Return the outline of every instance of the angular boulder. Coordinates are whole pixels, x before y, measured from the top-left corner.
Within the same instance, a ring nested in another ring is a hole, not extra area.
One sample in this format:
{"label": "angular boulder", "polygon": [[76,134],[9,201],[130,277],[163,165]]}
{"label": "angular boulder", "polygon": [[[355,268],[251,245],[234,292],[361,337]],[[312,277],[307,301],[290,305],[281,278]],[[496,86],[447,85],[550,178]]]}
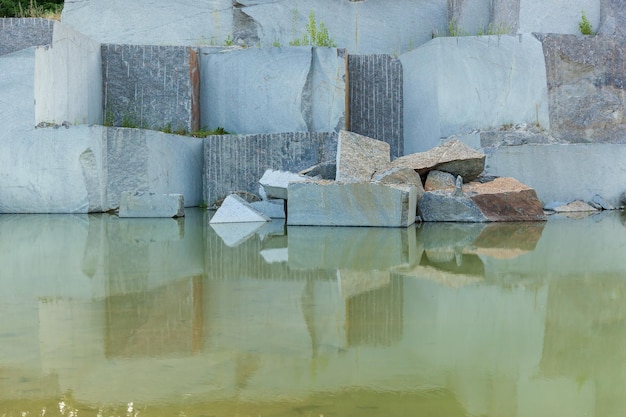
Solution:
{"label": "angular boulder", "polygon": [[456,180],[453,174],[437,170],[433,170],[428,173],[424,186],[425,191],[430,191],[448,189],[454,189]]}
{"label": "angular boulder", "polygon": [[390,161],[390,146],[388,143],[357,134],[352,132],[340,131],[338,141],[336,163],[336,180],[343,182],[357,182],[370,181],[374,173],[382,169],[388,165]]}
{"label": "angular boulder", "polygon": [[286,200],[288,197],[288,185],[293,182],[302,182],[310,179],[309,177],[302,175],[285,171],[267,169],[259,181],[259,182],[263,188],[267,197]]}
{"label": "angular boulder", "polygon": [[350,226],[401,227],[407,227],[415,222],[416,206],[416,187],[404,185],[389,185],[378,183],[343,183],[321,180],[293,183],[289,185],[288,215],[287,220],[287,225]]}
{"label": "angular boulder", "polygon": [[411,154],[398,158],[390,164],[394,167],[405,167],[414,169],[423,177],[432,170],[437,170],[447,172],[456,177],[460,175],[467,182],[471,181],[478,177],[483,171],[485,166],[485,154],[477,151],[469,147],[459,140],[451,140],[428,151]]}
{"label": "angular boulder", "polygon": [[384,184],[396,184],[414,186],[416,189],[418,202],[424,193],[424,187],[422,183],[421,178],[414,170],[409,168],[393,167],[394,168],[389,168],[381,172],[377,173],[372,177],[372,181]]}
{"label": "angular boulder", "polygon": [[255,209],[246,201],[236,194],[229,194],[220,207],[209,221],[210,224],[225,223],[263,222],[272,221],[269,217]]}
{"label": "angular boulder", "polygon": [[579,212],[594,212],[599,210],[589,204],[581,200],[577,200],[564,205],[559,206],[554,208],[554,211],[558,213]]}
{"label": "angular boulder", "polygon": [[182,194],[162,194],[143,192],[122,192],[120,200],[119,217],[136,217],[161,218],[184,217],[184,199]]}
{"label": "angular boulder", "polygon": [[516,221],[541,221],[545,220],[543,208],[534,189],[527,186],[512,178],[496,178],[495,180],[485,183],[472,183],[464,186],[462,195],[454,195],[454,190],[443,190],[426,192],[419,203],[418,211],[423,221],[493,222]]}

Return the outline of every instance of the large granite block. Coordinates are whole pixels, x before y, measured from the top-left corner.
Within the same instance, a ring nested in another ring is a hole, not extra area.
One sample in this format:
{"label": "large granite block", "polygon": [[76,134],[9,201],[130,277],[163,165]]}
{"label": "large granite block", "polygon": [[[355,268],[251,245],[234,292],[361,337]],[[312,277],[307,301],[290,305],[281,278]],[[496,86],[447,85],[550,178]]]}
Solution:
{"label": "large granite block", "polygon": [[184,217],[184,199],[182,194],[163,194],[139,192],[122,192],[120,200],[119,217],[142,218],[161,218]]}
{"label": "large granite block", "polygon": [[337,133],[328,133],[297,132],[293,133],[272,134],[209,136],[204,141],[204,202],[211,206],[232,192],[241,191],[258,194],[259,190],[259,181],[267,169],[297,172],[322,162],[334,160],[336,153]]}
{"label": "large granite block", "polygon": [[0,56],[21,50],[29,47],[50,44],[52,41],[52,34],[55,21],[53,20],[37,18],[0,18]]}
{"label": "large granite block", "polygon": [[102,124],[102,73],[100,44],[77,32],[62,23],[56,23],[54,27],[52,45],[39,47],[36,53],[34,86],[35,104],[35,124],[44,123],[62,124],[66,123],[75,124]]}
{"label": "large granite block", "polygon": [[404,227],[414,224],[416,215],[416,191],[415,187],[401,185],[388,185],[377,183],[342,183],[331,181],[322,180],[289,184],[288,190],[289,196],[287,214],[287,225],[345,226]]}
{"label": "large granite block", "polygon": [[437,38],[425,45],[399,57],[404,70],[404,142],[405,154],[424,151],[439,145],[441,139],[456,134],[512,123],[540,124],[544,128],[549,128],[550,122],[548,115],[548,98],[544,57],[540,42],[532,35],[494,36],[445,38]]}
{"label": "large granite block", "polygon": [[103,90],[104,124],[113,126],[136,127],[174,132],[181,131],[191,132],[200,129],[200,74],[197,50],[184,46],[122,45],[102,45]]}
{"label": "large granite block", "polygon": [[404,150],[403,123],[403,74],[401,62],[389,55],[348,55],[349,121],[347,129],[353,132],[389,143],[392,159],[403,155]]}
{"label": "large granite block", "polygon": [[343,128],[345,100],[345,65],[341,50],[326,48],[299,47],[295,48],[254,48],[216,52],[214,48],[202,48],[202,92],[201,96],[202,124],[212,129],[219,127],[238,134],[274,133],[281,132],[310,131],[327,132]]}
{"label": "large granite block", "polygon": [[585,36],[543,34],[539,36],[542,41],[546,61],[551,133],[558,139],[572,143],[596,142],[613,143],[626,143],[626,122],[623,116],[626,100],[625,94],[626,88],[626,45],[622,40],[601,36]]}

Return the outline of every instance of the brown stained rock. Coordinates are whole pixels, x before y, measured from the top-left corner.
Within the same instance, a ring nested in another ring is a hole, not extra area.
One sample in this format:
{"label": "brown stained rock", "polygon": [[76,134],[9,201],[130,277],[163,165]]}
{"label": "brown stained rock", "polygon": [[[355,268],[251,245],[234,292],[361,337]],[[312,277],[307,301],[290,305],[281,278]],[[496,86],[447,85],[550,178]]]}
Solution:
{"label": "brown stained rock", "polygon": [[483,172],[485,164],[485,155],[469,147],[462,142],[457,140],[451,140],[428,151],[407,155],[394,160],[390,165],[396,167],[406,167],[414,169],[424,178],[429,171],[436,170],[447,172],[455,176],[460,175],[466,182],[474,180]]}
{"label": "brown stained rock", "polygon": [[340,131],[338,140],[336,164],[336,180],[343,183],[370,181],[374,173],[389,165],[390,159],[390,146],[388,143],[347,131]]}
{"label": "brown stained rock", "polygon": [[512,178],[496,178],[495,180],[487,183],[471,183],[464,187],[464,191],[480,210],[489,221],[544,221],[545,218],[542,205],[537,196],[535,190]]}
{"label": "brown stained rock", "polygon": [[431,191],[438,190],[451,189],[455,188],[455,182],[456,180],[453,174],[437,170],[433,170],[428,173],[424,186],[425,191]]}

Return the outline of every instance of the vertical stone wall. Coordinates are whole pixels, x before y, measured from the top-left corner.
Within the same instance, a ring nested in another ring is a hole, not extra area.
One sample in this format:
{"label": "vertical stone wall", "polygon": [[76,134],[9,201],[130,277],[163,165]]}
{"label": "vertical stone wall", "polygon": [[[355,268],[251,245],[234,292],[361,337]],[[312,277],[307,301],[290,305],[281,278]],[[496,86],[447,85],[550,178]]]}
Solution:
{"label": "vertical stone wall", "polygon": [[259,186],[258,181],[267,169],[286,170],[297,172],[321,162],[334,161],[336,156],[337,134],[333,132],[295,132],[270,134],[209,136],[204,140],[204,200],[208,205],[212,205],[234,191],[242,191],[258,194]]}
{"label": "vertical stone wall", "polygon": [[52,43],[52,34],[55,21],[54,20],[35,18],[0,18],[0,56],[33,46],[40,46]]}
{"label": "vertical stone wall", "polygon": [[401,62],[388,55],[348,55],[349,110],[349,130],[353,132],[390,143],[391,159],[404,155],[403,112],[403,71]]}
{"label": "vertical stone wall", "polygon": [[102,45],[103,91],[104,122],[106,125],[178,131],[193,131],[200,129],[199,92],[199,62],[196,49],[181,46],[111,45]]}
{"label": "vertical stone wall", "polygon": [[626,66],[626,43],[614,38],[598,36],[587,36],[543,34],[538,36],[542,43],[545,57],[548,89],[550,124],[553,135],[559,139],[573,143],[626,143],[626,120],[624,112],[626,101],[626,74],[623,70]]}

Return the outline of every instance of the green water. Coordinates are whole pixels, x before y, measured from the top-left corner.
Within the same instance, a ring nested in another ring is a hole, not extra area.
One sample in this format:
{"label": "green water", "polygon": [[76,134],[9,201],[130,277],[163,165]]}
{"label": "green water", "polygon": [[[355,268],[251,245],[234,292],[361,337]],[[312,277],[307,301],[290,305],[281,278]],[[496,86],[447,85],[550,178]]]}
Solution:
{"label": "green water", "polygon": [[552,217],[547,223],[478,225],[430,224],[404,229],[286,227],[282,224],[209,226],[207,211],[188,209],[185,219],[122,219],[109,215],[0,215],[0,417],[65,416],[69,417],[234,416],[622,416],[626,410],[626,220],[618,211],[576,219]]}

